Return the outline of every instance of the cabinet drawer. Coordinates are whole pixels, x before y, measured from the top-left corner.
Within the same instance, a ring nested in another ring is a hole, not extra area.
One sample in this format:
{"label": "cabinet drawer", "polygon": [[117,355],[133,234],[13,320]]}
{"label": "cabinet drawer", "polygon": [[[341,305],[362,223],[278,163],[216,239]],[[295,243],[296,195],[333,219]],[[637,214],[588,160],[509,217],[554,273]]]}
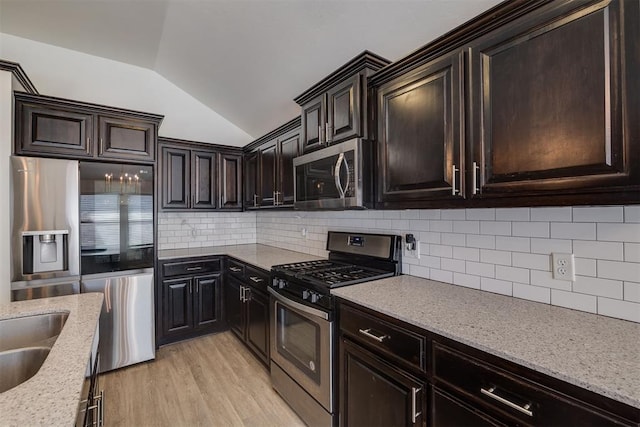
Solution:
{"label": "cabinet drawer", "polygon": [[197,275],[205,273],[217,272],[221,270],[221,263],[220,258],[212,258],[210,259],[206,259],[190,261],[172,262],[164,263],[162,267],[163,278],[184,275]]}
{"label": "cabinet drawer", "polygon": [[270,279],[268,273],[248,265],[245,268],[245,278],[244,282],[253,286],[265,292],[268,285]]}
{"label": "cabinet drawer", "polygon": [[446,383],[490,413],[511,423],[515,422],[530,425],[568,425],[597,426],[620,425],[612,418],[608,418],[605,412],[599,408],[580,404],[570,398],[479,360],[465,355],[434,341],[433,346],[433,377],[436,384]]}
{"label": "cabinet drawer", "polygon": [[356,340],[369,346],[384,352],[389,358],[400,361],[417,368],[422,371],[426,370],[425,356],[426,352],[426,338],[399,325],[390,323],[372,316],[346,305],[340,304],[339,315],[341,331]]}
{"label": "cabinet drawer", "polygon": [[229,273],[230,274],[241,279],[244,278],[245,270],[245,265],[232,259],[228,259],[228,267],[227,269]]}

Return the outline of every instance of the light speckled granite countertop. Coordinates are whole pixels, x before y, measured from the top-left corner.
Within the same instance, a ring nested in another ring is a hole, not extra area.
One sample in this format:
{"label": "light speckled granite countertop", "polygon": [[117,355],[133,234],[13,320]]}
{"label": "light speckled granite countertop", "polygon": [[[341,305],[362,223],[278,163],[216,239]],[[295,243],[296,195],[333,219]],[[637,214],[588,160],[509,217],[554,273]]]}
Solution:
{"label": "light speckled granite countertop", "polygon": [[320,259],[319,257],[302,253],[259,244],[245,244],[243,245],[217,246],[200,248],[178,249],[162,250],[158,252],[158,259],[162,260],[203,256],[226,255],[258,267],[268,271],[275,265],[281,264],[307,261]]}
{"label": "light speckled granite countertop", "polygon": [[425,329],[581,387],[585,388],[640,409],[640,324],[475,290],[406,275],[335,289],[332,294]]}
{"label": "light speckled granite countertop", "polygon": [[65,311],[70,313],[62,330],[40,370],[29,380],[5,392],[0,394],[0,426],[33,426],[37,425],[56,426],[72,426],[75,422],[86,370],[90,357],[93,341],[102,307],[103,295],[98,293],[83,294],[16,302],[0,306],[0,320],[29,315]]}

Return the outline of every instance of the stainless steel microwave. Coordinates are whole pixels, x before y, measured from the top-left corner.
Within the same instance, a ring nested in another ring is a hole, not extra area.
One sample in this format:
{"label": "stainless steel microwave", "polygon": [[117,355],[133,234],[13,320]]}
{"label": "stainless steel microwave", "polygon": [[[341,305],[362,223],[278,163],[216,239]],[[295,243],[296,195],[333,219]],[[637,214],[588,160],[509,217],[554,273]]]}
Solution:
{"label": "stainless steel microwave", "polygon": [[294,208],[309,210],[316,209],[349,209],[370,207],[372,197],[371,190],[372,180],[370,174],[372,162],[370,143],[361,139],[353,139],[294,158],[293,163],[295,172],[294,191],[295,195]]}

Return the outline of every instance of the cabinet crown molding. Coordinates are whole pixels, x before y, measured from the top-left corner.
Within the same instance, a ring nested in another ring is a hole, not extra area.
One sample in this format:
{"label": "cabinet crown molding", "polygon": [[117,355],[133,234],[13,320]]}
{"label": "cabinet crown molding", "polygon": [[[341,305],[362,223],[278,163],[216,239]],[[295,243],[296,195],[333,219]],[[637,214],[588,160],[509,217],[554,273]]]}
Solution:
{"label": "cabinet crown molding", "polygon": [[298,116],[293,119],[289,121],[275,129],[262,136],[254,141],[250,143],[243,148],[244,152],[248,152],[252,151],[264,143],[269,141],[290,131],[299,128],[301,125],[301,116]]}
{"label": "cabinet crown molding", "polygon": [[372,52],[366,50],[360,54],[313,86],[293,100],[301,106],[310,100],[325,92],[335,85],[348,78],[368,68],[374,71],[378,70],[390,64],[390,61]]}
{"label": "cabinet crown molding", "polygon": [[27,93],[34,94],[39,94],[35,86],[31,81],[26,73],[19,63],[17,63],[0,59],[0,70],[8,71],[13,73],[14,78],[17,80]]}

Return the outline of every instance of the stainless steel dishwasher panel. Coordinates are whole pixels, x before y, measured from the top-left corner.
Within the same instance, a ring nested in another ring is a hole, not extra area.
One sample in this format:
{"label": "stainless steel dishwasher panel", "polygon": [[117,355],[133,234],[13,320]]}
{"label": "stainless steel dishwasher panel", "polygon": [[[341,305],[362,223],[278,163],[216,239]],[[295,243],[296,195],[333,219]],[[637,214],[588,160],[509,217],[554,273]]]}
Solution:
{"label": "stainless steel dishwasher panel", "polygon": [[153,289],[153,268],[143,270],[100,274],[81,277],[81,293],[96,292],[104,293],[104,300],[103,309],[100,319],[100,341],[99,345],[100,361],[99,372],[104,372],[155,358],[154,300]]}

